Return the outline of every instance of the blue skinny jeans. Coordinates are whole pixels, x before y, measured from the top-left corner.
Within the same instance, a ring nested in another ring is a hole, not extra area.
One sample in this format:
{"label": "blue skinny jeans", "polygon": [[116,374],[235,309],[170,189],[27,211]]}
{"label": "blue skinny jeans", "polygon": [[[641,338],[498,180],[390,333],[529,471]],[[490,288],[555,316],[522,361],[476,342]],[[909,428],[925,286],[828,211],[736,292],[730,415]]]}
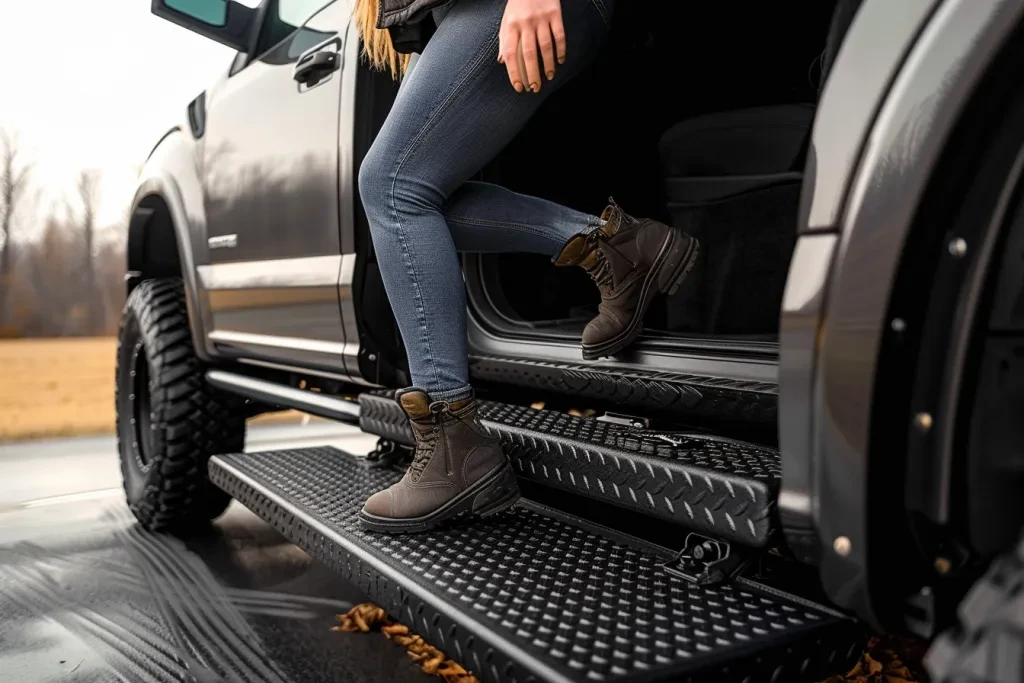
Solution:
{"label": "blue skinny jeans", "polygon": [[502,0],[457,0],[435,12],[438,29],[404,80],[388,117],[359,170],[359,188],[384,284],[407,351],[412,382],[436,401],[457,401],[469,396],[465,290],[457,252],[497,253],[526,252],[555,256],[572,236],[600,225],[600,219],[536,197],[525,196],[492,184],[469,181],[519,133],[549,95],[579,72],[596,54],[607,34],[612,0],[561,0],[567,43],[566,62],[556,68],[555,80],[544,82],[539,93],[517,93],[510,84],[505,67],[498,63],[498,33],[506,2]]}

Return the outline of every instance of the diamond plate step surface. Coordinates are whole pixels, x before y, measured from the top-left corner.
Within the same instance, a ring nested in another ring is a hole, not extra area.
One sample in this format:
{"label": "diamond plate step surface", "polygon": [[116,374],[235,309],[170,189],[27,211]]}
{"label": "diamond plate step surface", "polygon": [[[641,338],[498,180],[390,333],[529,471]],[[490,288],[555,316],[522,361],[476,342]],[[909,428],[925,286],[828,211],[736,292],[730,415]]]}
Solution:
{"label": "diamond plate step surface", "polygon": [[735,379],[705,375],[690,375],[671,372],[659,372],[634,368],[609,368],[598,365],[474,355],[469,361],[472,379],[482,382],[494,382],[613,402],[621,406],[648,410],[654,408],[695,416],[722,418],[773,425],[777,420],[778,388],[776,383]]}
{"label": "diamond plate step surface", "polygon": [[820,608],[748,583],[712,588],[697,587],[663,569],[669,553],[624,536],[588,529],[525,503],[489,520],[416,535],[393,536],[363,531],[356,516],[366,497],[398,480],[399,471],[373,468],[368,462],[328,447],[297,450],[216,456],[208,464],[212,481],[278,529],[286,537],[360,587],[397,620],[409,626],[486,681],[607,681],[611,680],[762,681],[815,681],[847,668],[858,655],[859,631],[851,622]]}
{"label": "diamond plate step surface", "polygon": [[[667,520],[716,537],[754,547],[766,546],[777,528],[775,507],[781,474],[781,464],[777,450],[756,445],[704,436],[648,432],[587,418],[482,400],[479,415],[483,427],[500,437],[519,477]],[[402,443],[412,443],[412,434],[404,415],[390,393],[377,392],[360,395],[360,425],[363,430]]]}

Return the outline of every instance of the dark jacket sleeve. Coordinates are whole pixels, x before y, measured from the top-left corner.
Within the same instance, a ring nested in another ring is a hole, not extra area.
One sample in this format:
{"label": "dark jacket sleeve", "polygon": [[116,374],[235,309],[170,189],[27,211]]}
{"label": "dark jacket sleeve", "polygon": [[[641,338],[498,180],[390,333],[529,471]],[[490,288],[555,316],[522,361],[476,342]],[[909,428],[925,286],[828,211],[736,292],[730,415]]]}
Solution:
{"label": "dark jacket sleeve", "polygon": [[429,17],[431,10],[448,2],[450,0],[380,0],[380,15],[377,28],[386,29],[403,24],[416,24]]}
{"label": "dark jacket sleeve", "polygon": [[421,53],[435,30],[435,24],[430,16],[414,24],[400,24],[388,28],[393,45],[396,51],[401,54]]}

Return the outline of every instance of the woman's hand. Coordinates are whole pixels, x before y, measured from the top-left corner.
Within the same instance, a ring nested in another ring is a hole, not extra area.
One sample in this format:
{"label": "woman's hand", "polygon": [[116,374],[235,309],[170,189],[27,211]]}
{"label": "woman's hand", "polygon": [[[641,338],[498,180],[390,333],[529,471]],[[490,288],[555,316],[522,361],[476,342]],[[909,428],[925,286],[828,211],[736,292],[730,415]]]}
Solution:
{"label": "woman's hand", "polygon": [[549,80],[554,78],[557,58],[558,65],[564,63],[566,56],[566,43],[561,10],[561,0],[507,0],[499,36],[499,61],[506,66],[511,83],[518,93],[528,89],[535,93],[539,91],[542,83],[538,49],[543,61],[544,72]]}

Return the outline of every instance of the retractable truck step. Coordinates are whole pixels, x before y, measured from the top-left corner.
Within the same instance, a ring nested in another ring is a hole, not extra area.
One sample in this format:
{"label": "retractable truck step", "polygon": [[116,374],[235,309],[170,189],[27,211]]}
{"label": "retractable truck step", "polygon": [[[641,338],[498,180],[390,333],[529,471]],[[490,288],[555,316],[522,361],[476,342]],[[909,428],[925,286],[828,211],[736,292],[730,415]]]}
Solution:
{"label": "retractable truck step", "polygon": [[[481,400],[478,414],[484,428],[500,437],[518,477],[680,524],[702,534],[752,547],[765,547],[777,531],[776,503],[781,475],[779,452],[763,446],[702,435],[655,432],[556,412]],[[399,443],[412,444],[412,435],[406,417],[388,392],[361,394],[360,399],[360,427],[365,431]]]}
{"label": "retractable truck step", "polygon": [[367,496],[397,481],[402,474],[329,447],[216,456],[208,463],[211,480],[312,555],[361,588],[384,609],[486,681],[717,681],[816,681],[848,667],[859,654],[860,629],[849,620],[825,608],[742,579],[713,589],[690,582],[668,568],[675,559],[670,551],[525,502],[489,520],[413,535],[396,536],[369,532],[359,527],[357,514]]}

